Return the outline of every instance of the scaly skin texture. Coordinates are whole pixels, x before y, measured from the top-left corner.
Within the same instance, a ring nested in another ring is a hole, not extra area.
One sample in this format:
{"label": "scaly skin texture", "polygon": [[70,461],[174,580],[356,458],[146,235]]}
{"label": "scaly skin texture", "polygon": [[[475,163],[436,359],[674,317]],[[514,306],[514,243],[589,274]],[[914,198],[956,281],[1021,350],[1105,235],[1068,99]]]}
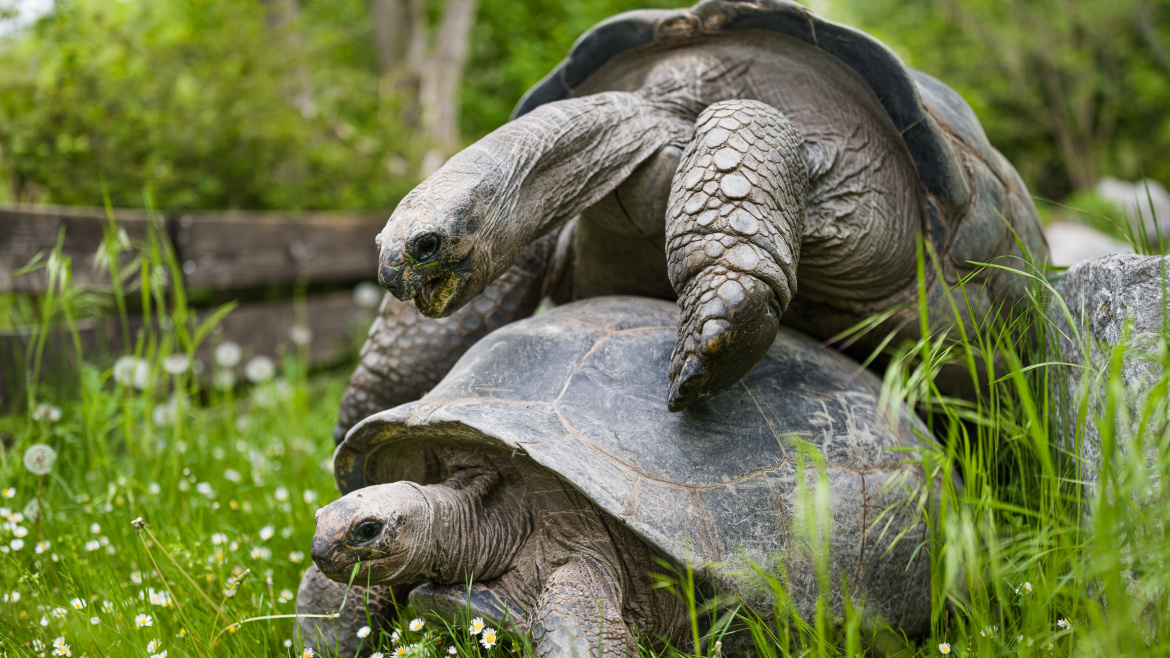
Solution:
{"label": "scaly skin texture", "polygon": [[369,415],[419,398],[441,380],[459,358],[477,341],[489,332],[515,320],[530,316],[540,302],[543,284],[557,238],[555,231],[525,247],[510,269],[485,289],[483,293],[448,317],[428,318],[420,315],[413,305],[386,295],[362,349],[360,359],[341,402],[333,438],[339,444],[352,426]]}
{"label": "scaly skin texture", "polygon": [[675,411],[725,390],[754,367],[773,343],[781,316],[797,291],[796,272],[804,226],[804,210],[809,178],[803,152],[803,137],[781,112],[759,101],[732,100],[713,104],[699,116],[693,141],[685,152],[672,186],[666,227],[669,275],[680,299],[679,336],[670,362],[668,406]]}
{"label": "scaly skin texture", "polygon": [[669,593],[653,587],[649,574],[656,569],[651,550],[620,523],[605,516],[585,497],[554,474],[522,458],[451,451],[436,457],[454,471],[440,483],[425,486],[406,481],[365,487],[321,509],[311,554],[322,575],[347,582],[355,562],[362,560],[357,580],[383,585],[401,585],[427,581],[436,585],[464,586],[471,579],[518,606],[519,629],[531,632],[537,655],[563,658],[594,655],[633,655],[636,651],[630,625],[650,641],[677,636],[688,621],[681,603]]}

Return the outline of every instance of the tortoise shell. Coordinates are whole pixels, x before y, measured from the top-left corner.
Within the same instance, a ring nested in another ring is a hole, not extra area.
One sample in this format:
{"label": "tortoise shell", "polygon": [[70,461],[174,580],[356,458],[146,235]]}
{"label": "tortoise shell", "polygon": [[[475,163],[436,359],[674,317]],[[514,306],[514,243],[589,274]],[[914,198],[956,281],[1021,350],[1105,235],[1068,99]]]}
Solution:
{"label": "tortoise shell", "polygon": [[[811,557],[794,550],[795,521],[802,510],[800,456],[806,445],[822,457],[831,504],[830,565],[836,574],[848,574],[851,593],[870,593],[868,608],[911,633],[929,617],[929,566],[925,551],[917,550],[927,530],[907,509],[887,514],[877,529],[871,527],[890,505],[907,503],[927,481],[913,454],[935,445],[923,423],[901,406],[892,419],[879,408],[880,381],[857,363],[789,329],[783,329],[767,356],[740,384],[679,414],[666,411],[666,367],[675,338],[678,309],[670,302],[630,297],[598,297],[568,304],[494,331],[471,348],[432,391],[421,399],[371,416],[353,429],[335,453],[334,470],[341,493],[401,479],[424,480],[436,469],[419,468],[430,446],[454,441],[472,451],[488,450],[533,461],[557,475],[675,564],[692,564],[760,609],[771,610],[766,589],[743,570],[745,563],[771,565],[781,555],[800,601],[815,602],[817,585]],[[886,553],[892,538],[905,530],[908,536]],[[814,472],[810,457],[805,472]]]}
{"label": "tortoise shell", "polygon": [[[514,119],[543,104],[608,89],[626,90],[616,63],[653,49],[688,48],[709,39],[744,33],[770,33],[773,40],[792,38],[836,59],[855,73],[879,102],[904,143],[930,199],[928,236],[940,253],[948,253],[957,267],[968,268],[970,262],[987,262],[1002,254],[1021,253],[1016,244],[1016,236],[1038,263],[1047,259],[1047,245],[1040,228],[1040,219],[1023,182],[1011,164],[991,145],[974,112],[958,93],[930,75],[908,68],[889,47],[865,32],[822,18],[790,0],[705,0],[688,9],[631,11],[606,19],[581,35],[564,61],[525,94],[512,113]],[[775,102],[768,98],[755,98],[764,102]]]}

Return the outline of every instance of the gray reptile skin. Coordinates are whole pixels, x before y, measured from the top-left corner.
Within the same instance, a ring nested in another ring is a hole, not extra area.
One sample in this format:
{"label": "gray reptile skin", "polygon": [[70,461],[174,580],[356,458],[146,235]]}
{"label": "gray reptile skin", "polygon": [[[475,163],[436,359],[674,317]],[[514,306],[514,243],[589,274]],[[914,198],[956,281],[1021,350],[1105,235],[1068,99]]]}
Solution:
{"label": "gray reptile skin", "polygon": [[[376,414],[354,428],[335,454],[334,471],[343,497],[321,510],[312,549],[313,559],[327,577],[348,581],[354,562],[361,560],[358,581],[414,588],[410,602],[450,619],[469,613],[532,635],[537,655],[553,657],[632,654],[634,636],[653,648],[684,639],[690,623],[680,599],[654,584],[653,574],[691,562],[701,591],[718,591],[768,617],[773,607],[771,591],[746,565],[753,562],[770,572],[781,559],[790,577],[789,604],[810,621],[820,594],[812,558],[798,532],[807,510],[798,483],[813,472],[796,467],[801,439],[823,455],[828,493],[828,600],[836,616],[843,614],[845,582],[868,632],[887,622],[913,636],[927,631],[930,620],[929,534],[914,506],[941,482],[929,480],[913,457],[921,449],[937,449],[924,425],[906,408],[895,410],[896,422],[879,407],[880,380],[846,357],[784,327],[757,367],[724,393],[677,415],[666,410],[666,370],[675,340],[679,311],[671,302],[633,297],[598,297],[563,305],[490,333],[469,350],[423,399]],[[471,599],[460,602],[468,579],[474,579]],[[367,521],[376,521],[376,533],[357,532]]]}
{"label": "gray reptile skin", "polygon": [[[523,245],[568,222],[550,268],[557,273],[556,302],[608,294],[636,294],[676,299],[684,310],[669,373],[669,407],[677,411],[724,390],[750,369],[765,349],[778,321],[825,341],[881,313],[887,319],[849,347],[862,359],[878,348],[918,339],[917,236],[939,257],[924,275],[929,331],[941,332],[962,321],[971,335],[1025,297],[1021,278],[997,268],[958,282],[986,262],[1025,269],[1024,252],[1041,265],[1048,256],[1037,213],[1015,170],[989,143],[971,109],[943,83],[907,68],[890,50],[867,34],[824,20],[788,0],[705,0],[689,9],[635,11],[606,21],[583,35],[564,62],[522,100],[512,120],[456,156],[407,196],[378,237],[381,282],[400,300],[414,299],[424,316],[453,314],[508,268]],[[758,224],[751,238],[727,224],[706,234],[693,229],[706,209],[686,210],[697,193],[685,184],[695,176],[705,189],[709,183],[703,140],[726,129],[728,140],[761,150],[757,173],[745,160],[719,176],[737,182],[754,173],[743,198],[710,197],[720,212],[737,202]],[[753,128],[695,127],[700,114],[727,101],[740,112],[753,107]],[[742,308],[705,309],[721,286],[733,281],[743,290]],[[662,173],[675,149],[689,152],[672,185]],[[670,209],[648,224],[642,212],[668,202]],[[639,171],[643,173],[636,195],[622,192]],[[944,391],[962,394],[963,383],[938,382]],[[668,263],[649,253],[660,241]],[[713,268],[709,276],[690,272],[692,266]],[[959,296],[957,320],[947,294]]]}
{"label": "gray reptile skin", "polygon": [[555,232],[527,246],[510,269],[490,285],[473,301],[446,318],[429,318],[420,316],[414,306],[385,295],[377,317],[371,327],[356,369],[340,404],[338,421],[334,431],[334,442],[340,443],[349,429],[360,420],[376,412],[418,399],[435,385],[466,350],[487,333],[515,320],[531,315],[540,301],[548,267],[557,236]]}
{"label": "gray reptile skin", "polygon": [[809,186],[801,133],[779,111],[760,102],[734,100],[712,104],[698,118],[694,137],[683,158],[672,186],[666,227],[669,270],[681,310],[679,334],[668,373],[671,383],[668,404],[674,412],[732,385],[755,366],[773,344],[781,317],[796,294],[800,239],[804,232],[804,201]]}

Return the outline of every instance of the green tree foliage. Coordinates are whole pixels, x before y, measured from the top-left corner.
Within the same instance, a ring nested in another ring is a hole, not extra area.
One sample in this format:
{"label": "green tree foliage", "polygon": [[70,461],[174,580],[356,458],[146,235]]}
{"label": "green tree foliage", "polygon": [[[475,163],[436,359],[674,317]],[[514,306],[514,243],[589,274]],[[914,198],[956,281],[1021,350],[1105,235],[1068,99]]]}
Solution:
{"label": "green tree foliage", "polygon": [[833,6],[836,17],[871,32],[893,46],[908,64],[937,76],[961,92],[977,112],[991,141],[1016,165],[1034,193],[1054,199],[1091,186],[1104,174],[1131,179],[1147,176],[1170,182],[1170,113],[1170,0],[838,0]]}

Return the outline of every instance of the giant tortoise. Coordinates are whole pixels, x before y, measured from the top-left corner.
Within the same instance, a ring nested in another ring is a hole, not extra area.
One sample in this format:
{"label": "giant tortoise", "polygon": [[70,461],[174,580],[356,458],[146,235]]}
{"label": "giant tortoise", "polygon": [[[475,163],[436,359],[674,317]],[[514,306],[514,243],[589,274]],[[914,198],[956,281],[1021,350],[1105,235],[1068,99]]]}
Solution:
{"label": "giant tortoise", "polygon": [[[373,616],[386,613],[387,586],[397,586],[418,607],[448,616],[460,609],[530,632],[538,656],[621,655],[632,649],[632,633],[652,644],[677,639],[690,622],[682,599],[654,585],[653,574],[671,572],[656,557],[679,570],[690,564],[703,591],[723,592],[767,617],[772,609],[771,593],[758,574],[787,571],[791,604],[811,621],[818,595],[815,538],[802,532],[810,523],[824,531],[831,607],[841,615],[844,583],[870,629],[884,622],[913,635],[929,630],[931,596],[927,529],[917,505],[929,483],[915,455],[936,447],[920,420],[900,405],[890,417],[879,409],[880,381],[854,361],[784,327],[760,363],[734,387],[680,415],[666,410],[666,377],[679,311],[670,302],[634,297],[599,297],[571,303],[497,330],[471,348],[440,383],[422,399],[373,415],[354,428],[336,451],[333,468],[343,497],[319,511],[310,567],[298,594],[298,611],[321,614],[335,610],[359,561],[355,581],[380,604]],[[365,611],[352,605],[341,623],[306,618],[302,627],[321,651],[338,641],[352,656],[360,640],[353,630],[368,623]],[[829,508],[809,507],[818,479],[812,454],[822,455]]]}
{"label": "giant tortoise", "polygon": [[[1023,253],[1043,264],[1048,252],[1034,205],[1012,165],[991,146],[972,110],[955,91],[927,74],[908,69],[890,49],[863,32],[821,18],[789,0],[704,0],[690,9],[633,11],[606,20],[582,35],[564,62],[524,96],[510,121],[449,160],[401,201],[378,238],[381,283],[399,300],[412,300],[424,319],[388,299],[345,398],[335,438],[369,413],[416,398],[441,378],[460,353],[489,330],[530,313],[544,294],[561,301],[605,294],[635,294],[677,300],[683,311],[670,369],[669,405],[675,410],[732,385],[769,349],[779,321],[824,340],[879,314],[886,321],[853,347],[856,357],[881,345],[888,332],[912,340],[917,334],[916,236],[938,260],[925,268],[926,295],[933,330],[955,322],[945,291],[988,261],[1024,268]],[[957,304],[973,326],[1021,298],[1008,272],[991,269],[966,281],[967,301]]]}

